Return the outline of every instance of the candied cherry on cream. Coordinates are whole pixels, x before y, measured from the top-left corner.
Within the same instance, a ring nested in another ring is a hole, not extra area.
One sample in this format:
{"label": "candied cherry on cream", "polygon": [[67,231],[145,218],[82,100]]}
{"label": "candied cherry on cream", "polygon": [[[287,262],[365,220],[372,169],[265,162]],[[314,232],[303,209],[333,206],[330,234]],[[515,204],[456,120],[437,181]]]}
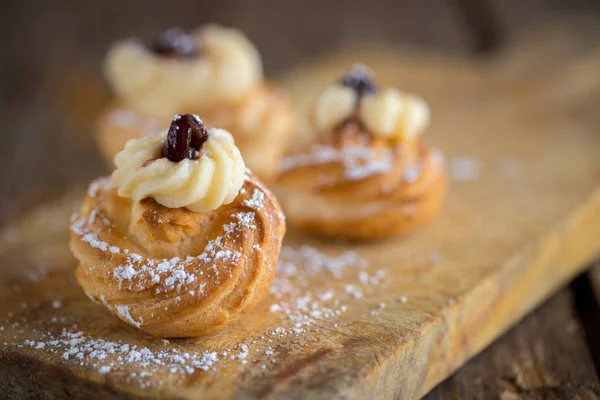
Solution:
{"label": "candied cherry on cream", "polygon": [[195,160],[201,147],[208,138],[208,131],[202,120],[197,115],[191,114],[182,114],[174,117],[169,128],[168,134],[163,151],[163,156],[174,162],[178,162],[186,158]]}
{"label": "candied cherry on cream", "polygon": [[162,32],[154,41],[150,47],[153,52],[158,55],[168,57],[172,56],[187,57],[193,57],[200,54],[200,48],[195,38],[185,32],[182,28],[174,27]]}
{"label": "candied cherry on cream", "polygon": [[343,86],[354,90],[359,97],[376,93],[377,87],[374,81],[371,73],[369,69],[362,65],[355,65],[347,71],[338,82]]}

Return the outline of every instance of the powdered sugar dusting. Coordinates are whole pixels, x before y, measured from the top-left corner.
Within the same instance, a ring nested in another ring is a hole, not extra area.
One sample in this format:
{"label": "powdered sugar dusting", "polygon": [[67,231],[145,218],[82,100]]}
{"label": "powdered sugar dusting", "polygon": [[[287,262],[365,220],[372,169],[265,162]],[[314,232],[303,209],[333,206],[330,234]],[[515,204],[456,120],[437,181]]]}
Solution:
{"label": "powdered sugar dusting", "polygon": [[409,183],[415,182],[419,177],[421,173],[422,166],[419,164],[412,164],[408,166],[407,166],[404,173],[404,177],[403,178],[404,182]]}
{"label": "powdered sugar dusting", "polygon": [[[155,294],[172,291],[179,291],[198,282],[198,277],[204,275],[205,271],[198,267],[198,261],[206,263],[222,260],[225,270],[232,270],[241,256],[240,252],[223,248],[223,235],[209,241],[201,254],[195,257],[189,256],[185,258],[174,257],[170,259],[148,259],[139,254],[112,245],[101,239],[96,231],[87,227],[95,223],[102,223],[106,229],[111,230],[110,224],[98,210],[93,210],[87,218],[79,218],[77,214],[72,217],[71,231],[80,236],[82,241],[99,250],[123,256],[125,261],[112,271],[112,275],[117,281],[121,289],[138,290],[154,287]],[[256,217],[255,212],[241,212],[233,215],[232,222],[224,226],[225,235],[232,234],[244,228],[254,229]],[[220,279],[219,272],[213,264],[211,279],[218,283]],[[201,294],[203,288],[199,286],[194,294]],[[127,319],[126,314],[120,314]]]}
{"label": "powdered sugar dusting", "polygon": [[[279,336],[286,335],[299,335],[310,329],[321,320],[335,318],[347,311],[351,302],[364,300],[367,293],[372,293],[375,287],[387,273],[383,270],[378,270],[373,274],[368,274],[366,261],[353,252],[347,251],[337,255],[328,255],[313,247],[306,245],[297,247],[283,246],[277,267],[278,273],[270,289],[277,302],[270,305],[269,311],[281,317],[282,327],[273,333]],[[315,291],[313,279],[330,282],[325,289]],[[358,275],[362,276],[362,280],[354,281]]]}
{"label": "powdered sugar dusting", "polygon": [[361,180],[373,175],[385,173],[391,169],[393,162],[393,156],[392,151],[387,149],[378,154],[372,148],[360,146],[347,147],[340,150],[331,147],[320,145],[314,145],[309,154],[305,154],[291,155],[284,158],[281,165],[282,171],[288,171],[305,166],[325,164],[336,162],[341,162],[344,167],[344,173],[346,177],[351,180]]}
{"label": "powdered sugar dusting", "polygon": [[[105,312],[95,318],[77,318],[76,312],[82,312],[78,305],[84,302],[86,311],[98,308],[86,300],[79,288],[69,288],[64,292],[56,291],[47,297],[47,303],[44,307],[34,304],[17,304],[18,309],[43,309],[28,322],[16,311],[15,316],[0,322],[0,346],[3,341],[14,351],[36,352],[54,357],[70,367],[93,371],[119,383],[130,383],[141,387],[186,384],[195,379],[197,374],[218,373],[222,369],[241,368],[245,365],[254,366],[270,371],[286,358],[305,352],[308,340],[320,337],[327,338],[348,328],[348,314],[361,320],[375,322],[374,316],[390,317],[396,308],[410,309],[412,302],[404,295],[382,303],[380,296],[395,273],[368,264],[357,252],[343,250],[335,244],[327,245],[323,249],[307,245],[285,245],[282,249],[277,264],[276,276],[267,297],[255,312],[261,314],[249,314],[238,324],[213,335],[194,340],[162,340],[150,338]],[[258,224],[256,212],[261,196],[249,192],[248,209],[232,217],[222,235],[207,243],[199,256],[149,261],[146,257],[125,248],[110,256],[125,260],[118,267],[107,272],[121,287],[135,289],[155,285],[154,290],[181,290],[181,295],[200,296],[205,289],[204,277],[189,267],[199,259],[205,262],[205,274],[213,274],[210,279],[222,279],[209,267],[216,262],[236,264],[242,254],[224,245],[228,235]],[[96,212],[86,220],[76,215],[70,229],[80,237],[92,233],[88,244],[103,247],[102,235],[92,235],[98,224],[104,224],[102,213]],[[131,324],[143,327],[144,322],[131,306],[121,304],[113,310]],[[427,252],[427,263],[439,262],[441,256],[436,252]],[[229,335],[228,329],[239,333],[240,325],[246,330],[243,336]],[[263,251],[257,244],[252,248],[254,256]],[[101,296],[93,300],[106,304],[111,302]],[[77,327],[74,320],[87,325]],[[26,337],[26,342],[16,338]]]}
{"label": "powdered sugar dusting", "polygon": [[94,224],[98,219],[103,224],[110,228],[110,225],[105,217],[97,210],[92,210],[86,221],[85,218],[78,219],[78,213],[73,214],[72,219],[74,221],[71,225],[71,231],[80,236],[82,241],[89,244],[93,248],[103,251],[108,251],[114,254],[118,254],[122,251],[116,246],[114,246],[100,239],[98,234],[89,230],[86,226]]}
{"label": "powdered sugar dusting", "polygon": [[108,191],[113,189],[116,187],[116,183],[109,177],[104,177],[106,178],[101,178],[96,180],[91,183],[88,189],[88,195],[93,198],[99,198],[100,193]]}
{"label": "powdered sugar dusting", "polygon": [[141,323],[135,320],[132,316],[127,305],[117,305],[115,308],[116,312],[127,321],[133,325],[139,328],[141,325]]}
{"label": "powdered sugar dusting", "polygon": [[247,199],[242,202],[243,205],[253,209],[255,210],[259,210],[263,208],[265,199],[265,194],[262,190],[258,189],[254,189],[251,199]]}
{"label": "powdered sugar dusting", "polygon": [[256,214],[253,212],[240,212],[238,213],[233,215],[234,217],[240,225],[246,228],[251,229],[253,229],[257,227],[254,223]]}
{"label": "powdered sugar dusting", "polygon": [[[367,262],[353,251],[325,252],[308,245],[294,246],[284,245],[278,262],[276,278],[270,289],[272,300],[262,311],[271,315],[271,323],[253,327],[248,337],[238,344],[225,341],[227,347],[214,347],[201,341],[179,346],[176,341],[148,340],[142,346],[136,334],[136,344],[127,341],[129,328],[123,328],[124,335],[92,336],[88,331],[67,323],[70,312],[65,306],[53,308],[56,297],[49,298],[48,305],[53,312],[62,314],[48,316],[51,321],[45,320],[40,322],[41,329],[27,329],[30,335],[23,345],[32,350],[60,356],[63,362],[93,370],[100,375],[109,375],[114,379],[137,384],[142,388],[163,385],[166,375],[171,382],[185,382],[189,375],[207,372],[217,372],[222,367],[230,366],[259,365],[264,369],[270,369],[282,355],[294,350],[307,334],[334,329],[343,321],[340,317],[351,310],[362,309],[366,318],[388,309],[378,300],[373,309],[372,298],[381,290],[387,275],[386,270],[369,268]],[[235,259],[238,255],[220,248],[221,237],[207,245],[202,257],[206,259]],[[114,308],[121,317],[137,327],[144,323],[136,317],[134,310],[126,305],[119,305]],[[118,272],[126,285],[144,272],[137,266],[126,266]],[[152,270],[157,275],[164,271],[170,271],[185,260],[172,259],[153,266]],[[202,290],[201,286],[190,291],[194,293]],[[1,325],[18,326],[8,321]],[[131,259],[139,257],[128,254]],[[327,283],[315,285],[317,281]],[[166,276],[160,275],[161,282]],[[248,217],[240,216],[240,221]],[[252,324],[252,316],[248,322]]]}
{"label": "powdered sugar dusting", "polygon": [[39,332],[42,337],[40,340],[24,340],[25,345],[37,350],[43,349],[47,352],[60,355],[63,360],[77,363],[96,370],[96,372],[103,375],[115,371],[122,371],[134,365],[137,372],[126,377],[128,381],[137,381],[142,387],[153,386],[161,382],[156,382],[151,379],[157,373],[162,375],[167,374],[183,376],[192,374],[198,371],[207,371],[215,366],[219,360],[217,352],[208,350],[199,352],[184,352],[171,347],[164,346],[156,346],[152,349],[129,344],[122,341],[114,341],[94,338],[74,328],[63,328],[59,335],[48,332],[43,333]]}

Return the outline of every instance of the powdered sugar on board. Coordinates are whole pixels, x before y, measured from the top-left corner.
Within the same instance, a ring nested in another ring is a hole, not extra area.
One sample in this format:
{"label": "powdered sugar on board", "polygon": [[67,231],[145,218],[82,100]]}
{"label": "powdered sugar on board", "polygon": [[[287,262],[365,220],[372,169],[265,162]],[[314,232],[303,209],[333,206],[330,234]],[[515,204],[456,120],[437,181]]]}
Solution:
{"label": "powdered sugar on board", "polygon": [[97,338],[87,335],[82,331],[78,331],[76,327],[62,329],[60,333],[44,332],[37,332],[40,337],[35,340],[25,340],[23,345],[35,350],[42,350],[48,353],[57,355],[65,362],[74,363],[93,370],[102,375],[111,372],[120,372],[134,365],[136,372],[125,375],[125,381],[136,381],[143,387],[160,383],[148,379],[157,373],[174,375],[183,377],[199,371],[207,371],[215,367],[220,360],[219,355],[214,351],[189,352],[179,350],[164,343],[157,344],[150,347],[141,347],[120,341]]}
{"label": "powdered sugar on board", "polygon": [[461,155],[451,159],[449,165],[449,174],[451,179],[455,181],[464,182],[468,182],[477,180],[479,176],[480,172],[480,162],[476,158],[469,156],[465,155]]}
{"label": "powdered sugar on board", "polygon": [[[382,298],[397,272],[378,268],[379,261],[370,266],[362,256],[366,248],[358,245],[357,252],[349,251],[350,245],[344,242],[325,244],[314,247],[292,236],[286,239],[277,264],[276,278],[264,300],[256,310],[225,330],[194,340],[163,340],[153,338],[115,317],[100,305],[94,305],[76,283],[72,274],[75,261],[65,241],[50,242],[43,252],[52,255],[51,264],[45,266],[47,258],[28,255],[30,262],[40,263],[49,271],[60,264],[62,273],[53,272],[35,282],[24,280],[8,288],[8,293],[0,294],[0,300],[9,299],[0,310],[0,354],[19,354],[63,365],[81,376],[96,374],[113,382],[143,388],[154,386],[185,389],[188,382],[196,384],[232,374],[277,374],[315,347],[315,341],[329,340],[352,332],[354,320],[378,326],[383,318],[393,318],[396,312],[406,312],[415,305],[412,292],[399,292],[394,299]],[[123,285],[134,285],[141,275],[163,282],[172,277],[171,285],[186,277],[173,269],[182,260],[164,260],[141,272],[136,263],[142,261],[142,255],[123,248],[111,254],[133,260],[133,265],[109,273],[122,274]],[[256,223],[249,218],[261,208],[261,195],[249,189],[247,209],[232,219],[230,229],[234,231],[244,224]],[[77,222],[83,218],[78,216],[72,221],[74,232],[85,236],[88,222],[112,227],[101,211],[90,213],[84,224]],[[236,258],[235,251],[220,248],[219,243],[207,244],[203,258]],[[133,308],[122,307],[118,312],[124,320],[130,318],[137,324],[143,323]],[[442,258],[441,254],[426,252],[422,263],[432,263]],[[102,238],[109,239],[101,234],[89,238],[90,242],[101,247]],[[68,215],[64,214],[57,224],[63,224],[61,236],[65,237]],[[92,188],[91,195],[102,196],[100,188]],[[202,293],[204,287],[198,286],[191,295]],[[399,330],[394,339],[400,340],[405,333]],[[22,246],[17,236],[15,246]],[[258,246],[256,254],[265,251]],[[13,264],[20,264],[19,259],[13,259]]]}
{"label": "powdered sugar on board", "polygon": [[[25,308],[37,308],[46,310],[36,319],[16,318],[16,313],[0,323],[0,344],[18,351],[39,352],[56,355],[62,363],[92,371],[100,375],[108,375],[143,388],[162,385],[167,374],[170,384],[184,381],[191,374],[216,373],[222,368],[240,368],[245,365],[260,365],[262,370],[269,371],[282,361],[283,354],[298,351],[311,334],[337,328],[339,324],[343,324],[341,316],[350,311],[360,309],[365,318],[373,318],[372,308],[381,311],[380,302],[371,299],[386,286],[387,271],[380,269],[370,269],[365,260],[352,251],[325,252],[307,245],[294,246],[284,245],[278,262],[276,278],[262,307],[254,312],[270,316],[267,322],[248,330],[248,336],[237,342],[228,341],[227,348],[210,341],[210,336],[199,341],[165,340],[155,339],[140,333],[134,328],[125,325],[106,313],[96,322],[101,325],[108,323],[119,327],[107,331],[94,326],[95,319],[87,326],[78,326],[70,304],[74,302],[88,304],[79,287],[71,287],[71,292],[75,299],[55,296],[39,303],[25,304]],[[128,308],[124,307],[116,311],[135,325],[141,323],[132,316]],[[139,335],[146,338],[144,347],[139,344]],[[243,325],[247,326],[255,318],[250,315]],[[228,336],[227,329],[217,334]],[[123,332],[126,334],[114,334],[109,332]],[[325,286],[316,282],[326,282]]]}
{"label": "powdered sugar on board", "polygon": [[[332,245],[325,250],[304,244],[285,244],[277,264],[277,273],[268,295],[255,312],[243,318],[239,323],[207,337],[194,340],[177,340],[165,341],[149,337],[90,302],[72,279],[65,288],[64,278],[55,283],[55,292],[44,300],[38,300],[16,305],[15,313],[0,321],[0,344],[10,351],[56,355],[57,362],[141,387],[183,384],[192,375],[215,374],[257,366],[266,373],[276,370],[295,354],[303,354],[315,337],[336,335],[349,324],[347,314],[364,321],[389,314],[392,308],[411,304],[404,296],[393,303],[387,302],[382,308],[380,296],[391,278],[388,271],[370,265],[357,253]],[[110,223],[99,211],[91,213],[83,223],[80,215],[72,220],[72,232],[88,238],[90,246],[104,249],[129,261],[112,272],[125,287],[136,287],[140,278],[175,287],[190,277],[177,269],[186,259],[169,259],[148,266],[141,255],[119,248],[114,251],[87,227],[91,224],[102,224],[110,228]],[[234,215],[226,231],[234,232],[241,227],[255,224],[255,213],[263,206],[263,191],[248,193],[247,210]],[[228,259],[235,263],[240,256],[238,252],[222,248],[217,237],[198,257],[205,260]],[[134,325],[144,324],[129,307],[123,306],[114,311]],[[195,295],[202,294],[203,287],[199,286],[190,291]],[[18,310],[44,310],[36,314]],[[71,261],[70,251],[64,246],[64,252]],[[100,195],[97,189],[92,188],[93,195]],[[260,253],[260,247],[252,250]],[[51,275],[46,279],[58,278]]]}
{"label": "powdered sugar on board", "polygon": [[[348,251],[333,255],[326,254],[311,246],[302,245],[298,247],[283,246],[277,268],[277,275],[269,291],[276,300],[269,306],[269,311],[279,316],[280,323],[287,328],[278,330],[279,335],[293,334],[298,335],[319,325],[319,321],[336,318],[354,304],[375,293],[386,275],[386,270],[379,269],[369,273],[367,262],[355,253]],[[316,280],[328,282],[326,286],[314,284]]]}

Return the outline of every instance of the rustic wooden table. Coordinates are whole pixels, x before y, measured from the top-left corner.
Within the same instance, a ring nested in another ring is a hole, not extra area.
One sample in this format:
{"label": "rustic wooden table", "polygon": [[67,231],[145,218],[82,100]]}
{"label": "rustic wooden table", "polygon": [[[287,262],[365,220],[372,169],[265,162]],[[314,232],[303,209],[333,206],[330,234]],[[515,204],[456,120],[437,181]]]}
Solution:
{"label": "rustic wooden table", "polygon": [[[48,2],[3,2],[0,8],[0,23],[3,33],[0,37],[0,120],[2,124],[0,154],[0,223],[14,219],[41,200],[106,172],[88,137],[93,116],[109,97],[100,77],[100,66],[104,51],[112,39],[134,33],[147,37],[163,27],[175,24],[186,26],[213,20],[241,27],[263,50],[267,72],[276,75],[306,56],[335,48],[354,40],[392,44],[418,45],[466,54],[491,51],[500,44],[520,36],[511,34],[541,20],[540,8],[560,7],[561,1],[515,2],[491,2],[426,0],[417,6],[408,1],[377,3],[365,11],[362,2],[329,1],[316,12],[303,8],[304,2],[291,0],[275,3],[226,0],[204,8],[189,1],[174,2],[118,2],[91,6],[64,1]],[[600,398],[600,269],[599,264],[573,281],[482,353],[441,384],[426,397],[433,399],[468,398],[536,399],[557,398]],[[570,2],[568,16],[552,20],[552,31],[559,43],[566,34],[565,43],[584,53],[591,41],[600,41],[596,26],[600,17],[593,15],[592,2]],[[599,107],[600,98],[590,99],[590,107]],[[363,11],[374,14],[378,18],[365,18]],[[429,23],[436,28],[423,29]]]}

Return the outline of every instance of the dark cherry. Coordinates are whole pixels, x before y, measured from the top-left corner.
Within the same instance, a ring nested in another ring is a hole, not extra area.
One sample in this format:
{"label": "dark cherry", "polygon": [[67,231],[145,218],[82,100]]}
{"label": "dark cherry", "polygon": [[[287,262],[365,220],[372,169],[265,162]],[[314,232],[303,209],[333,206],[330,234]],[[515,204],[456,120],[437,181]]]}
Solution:
{"label": "dark cherry", "polygon": [[340,85],[353,89],[360,97],[374,93],[377,91],[377,87],[374,82],[368,68],[362,65],[355,65],[347,72],[343,76],[340,81]]}
{"label": "dark cherry", "polygon": [[200,54],[200,49],[196,40],[185,32],[182,28],[175,27],[167,30],[160,34],[154,41],[151,46],[152,51],[158,55],[168,57],[172,56],[189,57],[193,57]]}
{"label": "dark cherry", "polygon": [[169,128],[167,139],[163,151],[163,156],[174,162],[178,162],[186,158],[191,159],[196,158],[201,147],[208,138],[208,132],[202,121],[197,115],[189,114],[175,115]]}

